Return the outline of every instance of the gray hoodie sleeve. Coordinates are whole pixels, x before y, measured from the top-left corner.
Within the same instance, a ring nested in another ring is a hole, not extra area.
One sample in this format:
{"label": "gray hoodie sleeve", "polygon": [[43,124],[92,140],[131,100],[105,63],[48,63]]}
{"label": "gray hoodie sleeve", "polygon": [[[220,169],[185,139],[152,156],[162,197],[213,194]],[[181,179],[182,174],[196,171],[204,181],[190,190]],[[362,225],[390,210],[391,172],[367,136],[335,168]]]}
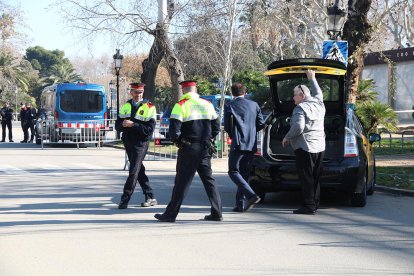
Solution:
{"label": "gray hoodie sleeve", "polygon": [[311,91],[311,95],[319,100],[323,102],[323,97],[322,90],[321,90],[317,81],[316,78],[311,80],[312,87]]}
{"label": "gray hoodie sleeve", "polygon": [[291,125],[290,129],[286,135],[285,138],[287,139],[291,139],[300,135],[303,133],[305,126],[305,115],[303,110],[299,107],[295,107],[294,112],[293,112],[290,125]]}

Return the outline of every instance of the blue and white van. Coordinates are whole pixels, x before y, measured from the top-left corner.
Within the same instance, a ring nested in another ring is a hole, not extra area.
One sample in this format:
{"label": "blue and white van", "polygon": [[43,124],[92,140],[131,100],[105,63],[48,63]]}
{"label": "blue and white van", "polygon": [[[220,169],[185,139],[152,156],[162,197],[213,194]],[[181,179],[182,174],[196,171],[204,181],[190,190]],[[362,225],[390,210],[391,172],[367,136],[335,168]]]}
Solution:
{"label": "blue and white van", "polygon": [[[78,82],[73,83],[60,83],[44,88],[41,95],[41,102],[38,116],[43,120],[48,120],[48,126],[47,135],[50,142],[84,142],[88,140],[95,141],[97,136],[104,135],[105,121],[107,118],[106,93],[103,85]],[[35,142],[40,143],[40,135],[39,131]]]}

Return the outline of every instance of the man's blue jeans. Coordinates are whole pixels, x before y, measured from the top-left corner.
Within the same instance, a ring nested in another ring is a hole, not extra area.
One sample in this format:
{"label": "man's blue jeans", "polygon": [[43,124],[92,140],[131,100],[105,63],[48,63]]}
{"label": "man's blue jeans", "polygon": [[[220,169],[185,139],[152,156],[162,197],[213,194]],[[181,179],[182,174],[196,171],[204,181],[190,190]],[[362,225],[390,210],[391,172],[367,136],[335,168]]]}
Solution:
{"label": "man's blue jeans", "polygon": [[229,169],[228,174],[232,181],[237,185],[236,202],[237,207],[245,208],[244,203],[245,199],[248,199],[255,195],[255,192],[252,190],[247,181],[250,174],[251,167],[251,163],[253,156],[253,151],[245,151],[234,149],[236,150],[231,150],[229,157],[228,164]]}

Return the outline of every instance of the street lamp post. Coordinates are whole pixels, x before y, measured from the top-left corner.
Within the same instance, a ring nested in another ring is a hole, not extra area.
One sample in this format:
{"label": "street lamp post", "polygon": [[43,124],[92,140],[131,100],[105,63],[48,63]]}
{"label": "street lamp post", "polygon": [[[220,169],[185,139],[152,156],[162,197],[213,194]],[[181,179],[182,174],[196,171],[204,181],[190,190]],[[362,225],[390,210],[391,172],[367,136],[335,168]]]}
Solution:
{"label": "street lamp post", "polygon": [[344,7],[343,0],[330,0],[328,6],[327,10],[328,20],[328,24],[327,33],[329,37],[329,39],[334,40],[338,40],[342,33],[342,29],[346,19],[347,13],[345,8]]}
{"label": "street lamp post", "polygon": [[115,65],[116,79],[116,84],[117,102],[117,110],[116,114],[118,118],[119,115],[119,74],[120,70],[122,67],[123,56],[121,55],[120,54],[120,50],[118,49],[116,49],[116,53],[113,57]]}
{"label": "street lamp post", "polygon": [[112,106],[113,101],[112,100],[113,98],[114,84],[112,80],[111,79],[109,83],[110,99],[110,111],[109,118],[112,119],[113,115],[113,104]]}
{"label": "street lamp post", "polygon": [[[117,104],[117,108],[116,113],[118,119],[119,116],[119,74],[120,70],[122,67],[123,56],[121,55],[120,54],[120,50],[118,49],[116,49],[116,53],[113,57],[115,65],[116,79],[116,86]],[[117,132],[117,139],[119,139],[119,132]]]}

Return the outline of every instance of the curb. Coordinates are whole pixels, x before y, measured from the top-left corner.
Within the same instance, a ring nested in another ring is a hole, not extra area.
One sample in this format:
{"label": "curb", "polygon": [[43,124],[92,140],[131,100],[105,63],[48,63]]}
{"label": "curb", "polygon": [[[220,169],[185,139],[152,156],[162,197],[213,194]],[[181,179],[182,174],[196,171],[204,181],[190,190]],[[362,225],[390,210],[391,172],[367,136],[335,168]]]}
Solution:
{"label": "curb", "polygon": [[410,190],[394,188],[386,187],[387,186],[376,185],[375,188],[375,190],[388,193],[397,195],[404,196],[414,197],[414,190]]}

